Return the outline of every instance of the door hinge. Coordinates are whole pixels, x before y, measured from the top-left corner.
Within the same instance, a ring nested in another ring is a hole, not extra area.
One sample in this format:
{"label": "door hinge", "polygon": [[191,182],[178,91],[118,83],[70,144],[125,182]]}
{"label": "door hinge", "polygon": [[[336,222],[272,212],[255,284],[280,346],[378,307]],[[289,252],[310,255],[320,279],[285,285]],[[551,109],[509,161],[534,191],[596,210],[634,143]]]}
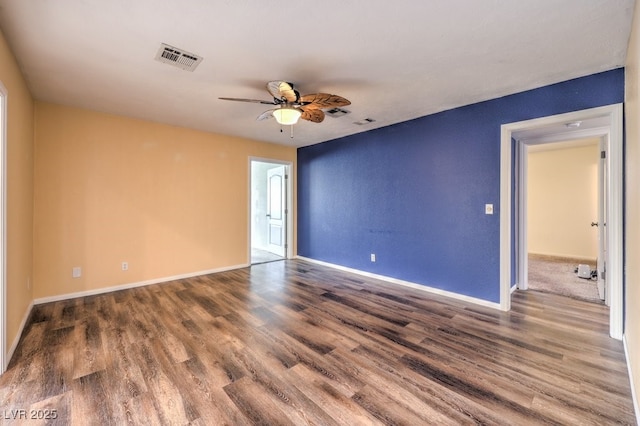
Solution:
{"label": "door hinge", "polygon": [[601,279],[604,281],[606,281],[606,271],[601,271]]}
{"label": "door hinge", "polygon": [[601,159],[606,159],[606,151],[601,151],[600,156],[601,154]]}

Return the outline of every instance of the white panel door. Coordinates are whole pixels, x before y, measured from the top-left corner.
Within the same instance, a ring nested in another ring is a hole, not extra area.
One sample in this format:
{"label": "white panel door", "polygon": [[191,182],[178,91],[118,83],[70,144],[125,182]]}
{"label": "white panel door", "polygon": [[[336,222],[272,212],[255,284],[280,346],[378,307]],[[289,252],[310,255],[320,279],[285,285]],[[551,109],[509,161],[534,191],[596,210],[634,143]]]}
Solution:
{"label": "white panel door", "polygon": [[275,168],[268,170],[267,200],[268,236],[268,250],[273,253],[284,257],[286,246],[286,186],[286,173],[285,166],[280,166]]}

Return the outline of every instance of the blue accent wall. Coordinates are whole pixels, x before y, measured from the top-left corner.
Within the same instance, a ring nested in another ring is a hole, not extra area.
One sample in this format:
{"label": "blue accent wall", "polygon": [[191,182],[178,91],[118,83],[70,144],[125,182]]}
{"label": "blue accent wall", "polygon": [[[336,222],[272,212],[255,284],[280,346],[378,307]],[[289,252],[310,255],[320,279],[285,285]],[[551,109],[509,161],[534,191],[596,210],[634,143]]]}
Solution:
{"label": "blue accent wall", "polygon": [[[298,149],[298,255],[412,282],[493,302],[499,302],[500,160],[500,128],[502,124],[624,102],[624,69],[617,69],[467,106],[386,127]],[[494,204],[494,215],[486,215],[484,206]],[[376,263],[370,261],[370,253],[376,253]]]}

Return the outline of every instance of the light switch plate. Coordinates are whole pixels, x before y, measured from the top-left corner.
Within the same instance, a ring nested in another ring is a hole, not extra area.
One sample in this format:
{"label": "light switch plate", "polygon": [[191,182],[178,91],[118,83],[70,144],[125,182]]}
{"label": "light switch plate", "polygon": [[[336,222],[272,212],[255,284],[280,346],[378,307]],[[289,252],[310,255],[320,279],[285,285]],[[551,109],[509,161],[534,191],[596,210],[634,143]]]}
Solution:
{"label": "light switch plate", "polygon": [[489,214],[487,215],[493,214],[493,204],[485,204],[485,214]]}

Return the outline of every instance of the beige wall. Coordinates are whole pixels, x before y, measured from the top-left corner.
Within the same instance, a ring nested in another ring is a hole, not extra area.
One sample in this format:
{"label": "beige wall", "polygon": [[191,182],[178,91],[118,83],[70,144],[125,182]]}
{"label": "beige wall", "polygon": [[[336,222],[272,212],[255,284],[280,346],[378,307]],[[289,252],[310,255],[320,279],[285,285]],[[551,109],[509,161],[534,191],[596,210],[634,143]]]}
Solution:
{"label": "beige wall", "polygon": [[640,398],[640,107],[639,103],[640,93],[640,7],[636,1],[633,27],[627,57],[625,74],[626,78],[625,91],[626,159],[625,182],[626,186],[625,213],[625,253],[626,257],[625,268],[625,314],[625,336],[629,357],[628,361],[631,366],[636,398]]}
{"label": "beige wall", "polygon": [[6,230],[6,260],[7,312],[6,339],[7,351],[18,336],[20,326],[32,299],[32,292],[29,287],[32,276],[33,226],[33,116],[34,106],[32,98],[12,53],[6,43],[4,36],[0,32],[0,81],[7,91],[6,203],[7,207]]}
{"label": "beige wall", "polygon": [[[295,162],[296,150],[291,147],[262,143],[45,103],[36,102],[35,137],[34,299],[61,295],[239,265],[248,264],[249,157],[253,156]],[[72,278],[72,267],[82,267],[81,278]],[[129,271],[121,271],[122,261],[129,262]]]}
{"label": "beige wall", "polygon": [[[528,253],[594,260],[598,257],[598,237],[597,228],[590,226],[591,221],[598,221],[598,192],[597,194],[599,149],[596,140],[588,141],[589,145],[559,149],[548,149],[530,152],[528,156],[527,199]],[[545,147],[558,147],[553,144]]]}

